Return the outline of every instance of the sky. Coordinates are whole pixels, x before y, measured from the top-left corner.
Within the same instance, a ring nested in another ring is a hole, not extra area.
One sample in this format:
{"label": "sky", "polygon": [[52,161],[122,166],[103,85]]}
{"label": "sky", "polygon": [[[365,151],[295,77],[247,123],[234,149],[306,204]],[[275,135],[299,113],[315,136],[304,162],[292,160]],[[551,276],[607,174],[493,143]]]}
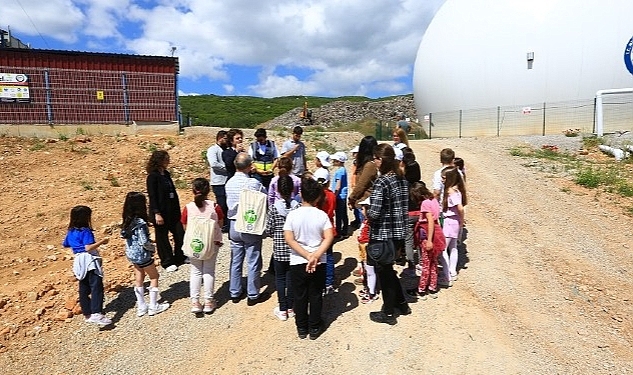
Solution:
{"label": "sky", "polygon": [[333,97],[355,95],[373,98],[413,93],[412,74],[417,51],[426,27],[444,0],[105,0],[2,0],[0,27],[33,48],[178,57],[180,69],[178,86],[181,95],[197,95],[204,94],[272,97],[300,95]]}

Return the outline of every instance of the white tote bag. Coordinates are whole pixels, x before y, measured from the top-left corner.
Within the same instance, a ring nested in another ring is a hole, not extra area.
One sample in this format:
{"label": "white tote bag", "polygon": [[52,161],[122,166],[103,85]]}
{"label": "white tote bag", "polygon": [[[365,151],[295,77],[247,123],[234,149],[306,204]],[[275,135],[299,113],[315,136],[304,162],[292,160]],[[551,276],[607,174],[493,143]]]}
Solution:
{"label": "white tote bag", "polygon": [[260,235],[264,232],[267,219],[267,194],[258,191],[247,189],[241,190],[239,201],[235,226],[236,232]]}

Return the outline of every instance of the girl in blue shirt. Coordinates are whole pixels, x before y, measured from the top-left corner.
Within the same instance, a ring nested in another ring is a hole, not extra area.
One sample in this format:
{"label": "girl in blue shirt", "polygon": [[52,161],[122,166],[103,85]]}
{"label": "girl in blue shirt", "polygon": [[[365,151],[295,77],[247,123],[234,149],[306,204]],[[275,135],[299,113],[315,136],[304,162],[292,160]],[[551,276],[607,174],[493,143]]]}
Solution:
{"label": "girl in blue shirt", "polygon": [[100,245],[109,243],[108,236],[96,243],[91,223],[91,208],[81,205],[71,209],[70,220],[67,233],[62,246],[71,248],[75,256],[73,270],[79,282],[79,302],[86,322],[103,326],[111,325],[112,321],[103,314],[103,302],[104,294],[102,264],[98,249]]}

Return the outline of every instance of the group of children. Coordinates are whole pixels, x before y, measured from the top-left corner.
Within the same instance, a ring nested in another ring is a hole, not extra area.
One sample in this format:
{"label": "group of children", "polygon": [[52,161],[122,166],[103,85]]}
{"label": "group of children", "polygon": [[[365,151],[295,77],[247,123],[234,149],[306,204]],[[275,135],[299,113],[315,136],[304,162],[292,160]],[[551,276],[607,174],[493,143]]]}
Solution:
{"label": "group of children", "polygon": [[[335,241],[348,237],[349,225],[347,211],[348,179],[345,164],[347,157],[342,151],[332,154],[322,151],[315,156],[316,171],[297,176],[281,172],[270,186],[276,190],[269,194],[269,206],[266,232],[273,240],[273,260],[278,298],[278,304],[272,313],[282,321],[294,316],[299,338],[315,339],[322,331],[321,312],[323,296],[334,292],[334,265],[332,245]],[[423,300],[428,295],[434,296],[440,286],[449,287],[457,278],[457,246],[464,223],[464,207],[467,203],[465,187],[465,172],[451,149],[443,149],[439,155],[443,166],[434,174],[432,192],[422,181],[410,181],[410,214],[417,218],[411,229],[418,255],[409,260],[410,264],[419,264],[420,281],[416,292]],[[125,255],[134,268],[135,279],[134,292],[137,302],[137,316],[155,315],[170,308],[167,302],[160,303],[158,284],[159,275],[154,262],[154,243],[150,240],[147,200],[143,193],[129,192],[123,206],[121,235],[125,240]],[[109,241],[107,237],[99,241],[95,240],[91,224],[91,209],[85,206],[77,206],[71,210],[68,230],[63,246],[71,248],[76,255],[73,267],[79,282],[79,300],[86,322],[106,326],[112,323],[103,313],[103,275],[98,248]],[[196,216],[209,218],[218,225],[212,234],[216,250],[213,256],[203,260],[190,257],[190,294],[193,313],[211,313],[217,306],[213,297],[217,251],[222,244],[221,228],[224,218],[221,208],[208,198],[210,191],[209,180],[197,177],[192,183],[193,201],[186,205],[181,216],[182,223],[186,228],[189,218]],[[369,241],[369,224],[365,219],[360,226],[358,240],[362,267],[355,271],[355,276],[362,276],[363,289],[360,293],[362,303],[369,303],[378,299],[379,284],[374,270],[366,262],[365,247]],[[149,276],[149,304],[145,300],[144,279]],[[370,202],[358,202],[361,217],[366,217],[362,211]],[[292,170],[292,163],[286,167],[281,160],[280,164],[286,172]],[[203,302],[199,301],[201,286],[204,291]],[[443,272],[438,274],[438,264]]]}

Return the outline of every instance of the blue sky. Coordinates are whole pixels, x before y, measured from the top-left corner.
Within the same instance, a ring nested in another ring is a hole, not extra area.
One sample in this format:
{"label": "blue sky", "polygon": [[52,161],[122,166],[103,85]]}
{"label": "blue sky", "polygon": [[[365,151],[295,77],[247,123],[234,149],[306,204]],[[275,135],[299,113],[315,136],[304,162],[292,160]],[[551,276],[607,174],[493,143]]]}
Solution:
{"label": "blue sky", "polygon": [[326,96],[361,95],[373,98],[412,93],[412,73],[418,46],[431,19],[444,0],[165,0],[1,0],[0,29],[10,28],[12,35],[36,48],[167,56],[173,52],[180,62],[179,90],[183,94],[247,95],[265,97],[296,95]]}

